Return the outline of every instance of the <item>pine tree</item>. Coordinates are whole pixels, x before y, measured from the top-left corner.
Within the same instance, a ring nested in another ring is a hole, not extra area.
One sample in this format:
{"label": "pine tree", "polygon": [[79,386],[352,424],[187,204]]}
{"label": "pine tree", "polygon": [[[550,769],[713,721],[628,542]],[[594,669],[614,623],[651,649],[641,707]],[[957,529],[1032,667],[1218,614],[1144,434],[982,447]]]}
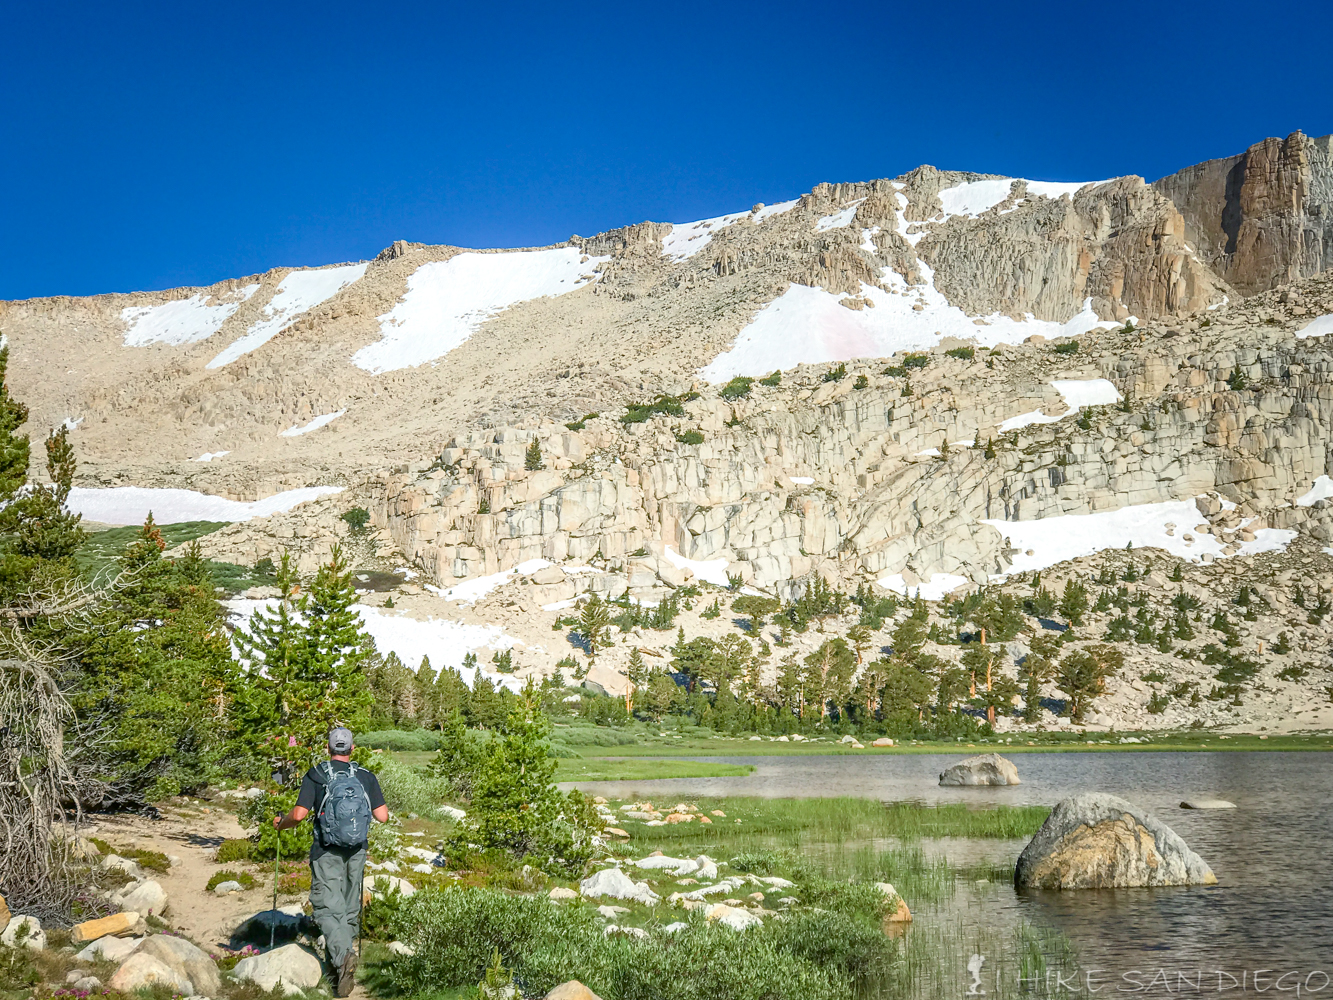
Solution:
{"label": "pine tree", "polygon": [[578,631],[588,646],[589,662],[595,661],[598,649],[610,643],[609,631],[611,620],[609,608],[595,593],[583,606],[579,618]]}
{"label": "pine tree", "polygon": [[415,723],[422,728],[435,728],[437,723],[434,673],[426,656],[422,661],[417,670],[412,676],[412,684],[416,706]]}
{"label": "pine tree", "polygon": [[525,452],[525,470],[530,471],[537,471],[544,468],[542,453],[538,439],[535,436]]}
{"label": "pine tree", "polygon": [[[437,725],[441,728],[455,716],[467,716],[470,692],[457,669],[447,666],[440,669],[435,679],[435,692],[433,697],[436,713]],[[427,668],[428,658],[423,658],[422,670]]]}
{"label": "pine tree", "polygon": [[257,742],[281,784],[296,782],[321,748],[329,730],[340,724],[359,729],[370,713],[372,698],[362,669],[374,655],[374,646],[353,606],[357,598],[342,550],[335,547],[331,560],[320,567],[308,593],[298,593],[297,577],[288,554],[284,553],[278,572],[280,598],[276,609],[255,611],[246,627],[235,631],[234,643],[248,670],[241,712],[243,733]]}
{"label": "pine tree", "polygon": [[1083,625],[1083,617],[1087,610],[1089,605],[1087,588],[1077,579],[1071,579],[1066,584],[1060,601],[1058,610],[1067,621],[1074,625]]}
{"label": "pine tree", "polygon": [[633,713],[635,693],[647,686],[649,670],[637,645],[632,649],[630,659],[626,669],[627,685],[625,695],[625,705],[627,713]]}

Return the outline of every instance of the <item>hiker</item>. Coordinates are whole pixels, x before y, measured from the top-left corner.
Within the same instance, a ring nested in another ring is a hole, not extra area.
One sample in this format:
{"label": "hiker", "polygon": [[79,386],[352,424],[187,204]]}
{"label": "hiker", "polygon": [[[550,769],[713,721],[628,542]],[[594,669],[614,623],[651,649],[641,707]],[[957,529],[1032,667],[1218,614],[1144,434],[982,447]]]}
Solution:
{"label": "hiker", "polygon": [[341,727],[333,729],[328,736],[329,760],[312,767],[304,776],[296,805],[288,814],[275,816],[273,826],[277,831],[293,828],[313,813],[315,833],[310,855],[311,877],[310,899],[314,918],[323,933],[328,960],[337,973],[337,997],[351,996],[357,963],[356,942],[359,932],[365,862],[370,821],[387,822],[389,813],[376,775],[349,760],[354,746],[352,731]]}

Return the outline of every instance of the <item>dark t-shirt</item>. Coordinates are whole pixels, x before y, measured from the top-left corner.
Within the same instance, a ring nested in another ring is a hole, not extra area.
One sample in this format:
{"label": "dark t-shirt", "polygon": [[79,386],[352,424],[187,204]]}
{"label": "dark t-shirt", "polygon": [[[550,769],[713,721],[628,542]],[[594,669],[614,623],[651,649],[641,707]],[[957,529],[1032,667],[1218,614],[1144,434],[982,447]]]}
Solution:
{"label": "dark t-shirt", "polygon": [[[321,764],[310,769],[304,776],[296,804],[309,810],[316,829],[311,851],[311,861],[328,853],[353,854],[361,848],[323,847],[318,827],[318,813],[323,800],[326,782],[324,771],[325,765]],[[385,800],[376,775],[358,766],[356,774],[367,794],[372,811],[384,805]],[[351,763],[335,760],[327,762],[335,773],[348,771]]]}

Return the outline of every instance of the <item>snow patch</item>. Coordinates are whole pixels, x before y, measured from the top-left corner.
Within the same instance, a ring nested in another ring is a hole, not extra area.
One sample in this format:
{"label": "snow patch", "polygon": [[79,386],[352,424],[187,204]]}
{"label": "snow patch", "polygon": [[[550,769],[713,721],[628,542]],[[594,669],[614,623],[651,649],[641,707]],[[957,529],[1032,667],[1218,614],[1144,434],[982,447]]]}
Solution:
{"label": "snow patch", "polygon": [[966,578],[958,575],[937,573],[931,575],[930,580],[908,586],[902,573],[885,576],[877,581],[879,585],[903,596],[920,597],[925,600],[938,601],[970,581]]}
{"label": "snow patch", "polygon": [[78,419],[67,417],[62,421],[61,426],[67,431],[73,431],[77,429],[79,425],[83,423],[85,418],[81,416]]}
{"label": "snow patch", "polygon": [[758,224],[773,216],[784,213],[795,207],[799,203],[799,199],[793,199],[793,200],[766,206],[753,214],[753,221]]}
{"label": "snow patch", "polygon": [[512,569],[466,580],[447,589],[440,588],[427,584],[426,589],[446,600],[469,604],[474,604],[496,589],[507,583],[517,575],[530,575],[555,564],[548,560],[538,558],[522,562]]}
{"label": "snow patch", "polygon": [[[214,334],[231,315],[258,290],[260,284],[251,284],[224,298],[199,293],[189,298],[146,307],[127,307],[121,310],[121,318],[127,325],[124,337],[124,346],[140,348],[156,342],[176,346],[198,342]],[[207,304],[211,297],[216,304]]]}
{"label": "snow patch", "polygon": [[1312,489],[1295,501],[1296,505],[1306,507],[1311,506],[1317,501],[1333,497],[1333,478],[1327,475],[1321,475],[1314,481]]}
{"label": "snow patch", "polygon": [[[1193,501],[1166,501],[1086,514],[1063,515],[1028,521],[986,519],[981,522],[996,528],[1017,551],[1008,574],[1044,569],[1055,564],[1108,549],[1123,549],[1130,544],[1137,548],[1149,547],[1163,549],[1178,557],[1200,562],[1205,553],[1217,559],[1225,558],[1222,543],[1212,534],[1195,535],[1190,529],[1203,520]],[[1248,556],[1263,552],[1284,550],[1297,533],[1290,530],[1265,528],[1255,532],[1255,541],[1241,543],[1236,554]],[[1166,524],[1175,524],[1173,535],[1167,535]],[[1185,534],[1192,535],[1193,542],[1184,541]]]}
{"label": "snow patch", "polygon": [[548,296],[560,296],[599,279],[594,269],[610,257],[595,257],[581,264],[582,251],[576,247],[544,250],[495,253],[461,253],[445,261],[429,262],[416,269],[408,279],[406,293],[391,311],[379,317],[381,339],[358,350],[351,358],[354,365],[375,374],[426,364],[442,357],[468,340],[486,320],[518,303]]}
{"label": "snow patch", "polygon": [[1084,406],[1108,405],[1118,402],[1122,397],[1112,382],[1105,379],[1087,379],[1083,380],[1054,380],[1050,383],[1060,392],[1069,408],[1066,413],[1056,416],[1046,415],[1039,409],[1004,420],[999,426],[1000,432],[1008,432],[1032,425],[1054,423],[1074,415]]}
{"label": "snow patch", "polygon": [[[748,211],[689,223],[673,224],[671,232],[662,239],[663,255],[677,262],[691,257],[708,245],[714,232],[751,216]],[[761,210],[760,217],[767,210]]]}
{"label": "snow patch", "polygon": [[[785,293],[764,306],[738,335],[732,347],[701,370],[700,375],[712,383],[723,383],[738,375],[764,376],[776,369],[787,370],[797,365],[847,361],[864,357],[886,357],[898,351],[928,349],[950,336],[990,346],[1003,342],[1015,343],[1035,333],[1050,338],[1078,336],[1093,328],[1118,327],[1118,323],[1099,320],[1087,298],[1081,311],[1064,323],[1029,318],[1020,322],[998,313],[982,318],[981,326],[934,288],[932,270],[922,261],[917,265],[926,280],[923,285],[909,286],[899,274],[886,267],[881,272],[887,290],[862,284],[858,294],[874,303],[874,309],[849,310],[838,303],[846,294],[832,294],[822,289],[793,283]],[[925,305],[922,310],[912,309],[917,302]]]}
{"label": "snow patch", "polygon": [[1333,333],[1333,314],[1326,314],[1315,318],[1295,333],[1296,339],[1302,339],[1314,336],[1320,336]]}
{"label": "snow patch", "polygon": [[196,458],[190,460],[194,462],[208,463],[217,458],[223,457],[231,453],[228,449],[223,451],[205,453]]}
{"label": "snow patch", "polygon": [[1008,198],[1014,179],[1005,178],[967,182],[939,192],[938,196],[941,202],[946,218],[954,216],[976,217]]}
{"label": "snow patch", "polygon": [[814,481],[813,477],[793,476],[788,477],[792,483],[799,485],[813,485]]}
{"label": "snow patch", "polygon": [[723,587],[730,586],[725,572],[730,562],[725,558],[712,560],[693,560],[682,556],[671,546],[665,546],[664,551],[664,557],[679,569],[689,568],[696,578]]}
{"label": "snow patch", "polygon": [[140,487],[89,488],[73,487],[66,506],[93,522],[116,525],[141,525],[151,511],[157,524],[165,524],[199,520],[235,522],[270,516],[326,495],[342,492],[342,486],[317,486],[290,490],[253,502],[235,501],[190,490]]}
{"label": "snow patch", "polygon": [[284,437],[292,437],[299,436],[313,432],[325,426],[346,412],[345,408],[337,411],[321,415],[316,417],[304,425],[295,425],[279,433]]}
{"label": "snow patch", "polygon": [[282,279],[269,303],[264,306],[260,319],[251,325],[245,334],[233,342],[208,363],[207,368],[214,369],[222,367],[265,344],[303,313],[325,301],[363,276],[368,264],[362,263],[321,269],[293,271]]}
{"label": "snow patch", "polygon": [[865,199],[858,199],[836,213],[819,219],[815,227],[815,232],[822,232],[845,227],[851,223],[859,206]]}

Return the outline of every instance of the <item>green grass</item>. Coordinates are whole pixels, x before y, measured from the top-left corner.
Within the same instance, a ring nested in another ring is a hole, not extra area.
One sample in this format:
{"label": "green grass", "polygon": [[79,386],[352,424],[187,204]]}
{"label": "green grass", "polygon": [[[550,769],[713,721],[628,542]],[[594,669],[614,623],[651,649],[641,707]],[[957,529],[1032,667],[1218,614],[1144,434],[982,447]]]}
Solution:
{"label": "green grass", "polygon": [[[691,799],[691,803],[709,815],[716,809],[726,814],[705,825],[694,822],[652,828],[634,822],[626,826],[632,847],[695,854],[700,852],[724,858],[739,851],[863,842],[886,838],[908,840],[949,837],[1016,839],[1033,835],[1050,811],[1042,806],[1003,806],[976,809],[960,803],[931,806],[909,803],[887,803],[861,798],[769,799],[754,797],[729,797],[715,799]],[[654,803],[658,809],[668,809],[676,801],[665,796]]]}
{"label": "green grass", "polygon": [[[116,561],[125,548],[139,538],[142,529],[138,526],[124,526],[91,532],[85,542],[75,553],[73,559],[76,567],[86,579],[105,577],[115,572]],[[271,577],[256,574],[253,569],[231,563],[207,560],[214,584],[233,595],[254,586],[274,583]],[[195,540],[225,527],[228,522],[190,521],[158,526],[168,550]]]}
{"label": "green grass", "polygon": [[754,765],[738,765],[679,760],[597,758],[592,760],[584,759],[560,759],[556,777],[557,781],[630,780],[652,780],[666,778],[691,778],[745,776],[754,772]]}

